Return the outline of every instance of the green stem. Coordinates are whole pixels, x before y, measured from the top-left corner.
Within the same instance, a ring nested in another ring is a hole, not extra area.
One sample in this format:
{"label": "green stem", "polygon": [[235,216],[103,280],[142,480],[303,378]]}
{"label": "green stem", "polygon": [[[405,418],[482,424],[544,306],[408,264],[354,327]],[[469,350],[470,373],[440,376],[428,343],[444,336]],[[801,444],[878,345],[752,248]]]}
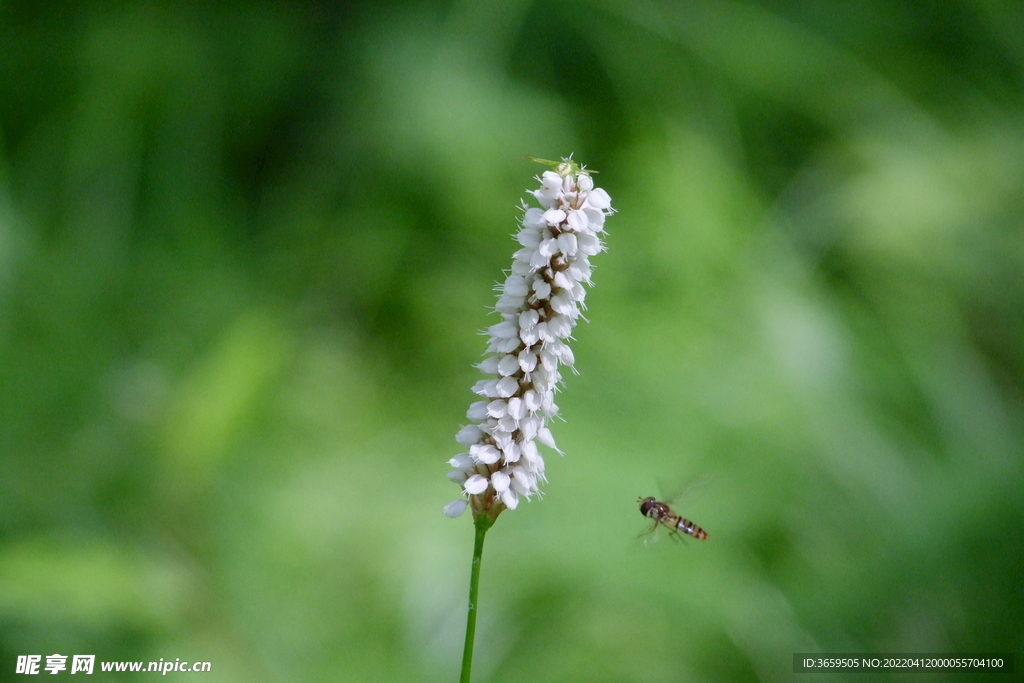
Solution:
{"label": "green stem", "polygon": [[485,534],[489,528],[493,525],[494,521],[485,514],[480,514],[474,518],[475,530],[475,539],[471,573],[469,603],[466,634],[460,683],[469,683],[471,670],[475,631],[480,568]]}

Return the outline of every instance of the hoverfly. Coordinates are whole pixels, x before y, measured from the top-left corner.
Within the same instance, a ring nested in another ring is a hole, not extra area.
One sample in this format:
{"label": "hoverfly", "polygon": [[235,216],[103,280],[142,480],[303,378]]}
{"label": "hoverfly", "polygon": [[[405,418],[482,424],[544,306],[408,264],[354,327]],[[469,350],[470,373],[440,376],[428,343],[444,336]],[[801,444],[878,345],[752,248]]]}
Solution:
{"label": "hoverfly", "polygon": [[657,501],[654,497],[638,498],[641,514],[654,520],[652,528],[644,535],[652,533],[657,529],[659,523],[672,530],[673,535],[680,532],[690,535],[699,540],[706,540],[709,536],[701,527],[675,513],[667,503]]}

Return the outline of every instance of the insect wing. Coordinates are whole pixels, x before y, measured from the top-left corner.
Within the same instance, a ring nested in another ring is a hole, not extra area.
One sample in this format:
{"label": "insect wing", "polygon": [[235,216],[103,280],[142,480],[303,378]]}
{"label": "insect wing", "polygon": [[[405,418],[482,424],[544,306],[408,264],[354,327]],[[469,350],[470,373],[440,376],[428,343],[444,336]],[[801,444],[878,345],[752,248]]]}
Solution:
{"label": "insect wing", "polygon": [[712,478],[710,474],[705,473],[694,478],[683,484],[677,482],[668,486],[665,479],[659,477],[656,480],[659,492],[663,497],[659,498],[674,509],[680,507],[682,503],[699,496]]}

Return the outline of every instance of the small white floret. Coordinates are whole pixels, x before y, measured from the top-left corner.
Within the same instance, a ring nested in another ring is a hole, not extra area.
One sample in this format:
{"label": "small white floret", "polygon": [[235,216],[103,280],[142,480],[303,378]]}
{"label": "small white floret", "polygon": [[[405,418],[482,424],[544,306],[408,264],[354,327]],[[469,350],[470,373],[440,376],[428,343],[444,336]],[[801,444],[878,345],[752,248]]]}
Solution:
{"label": "small white floret", "polygon": [[533,371],[537,364],[537,355],[528,349],[525,349],[520,352],[517,359],[520,367],[524,373],[529,373]]}
{"label": "small white floret", "polygon": [[447,462],[455,469],[465,470],[473,466],[473,460],[467,452],[453,457]]}
{"label": "small white floret", "polygon": [[538,323],[540,319],[540,315],[538,311],[533,309],[523,311],[519,316],[518,321],[520,330],[529,330],[534,328]]}
{"label": "small white floret", "polygon": [[456,518],[462,515],[468,505],[468,501],[460,498],[452,501],[444,507],[444,514],[450,518]]}
{"label": "small white floret", "polygon": [[512,510],[516,509],[518,502],[518,496],[511,488],[507,488],[500,493],[499,496],[502,502],[508,509]]}
{"label": "small white floret", "polygon": [[490,398],[496,396],[496,390],[497,380],[493,379],[486,380],[481,380],[474,384],[472,391],[481,396]]}
{"label": "small white floret", "polygon": [[491,476],[491,484],[496,492],[500,493],[508,489],[510,485],[510,478],[504,471],[496,471]]}
{"label": "small white floret", "polygon": [[559,453],[564,455],[562,451],[557,446],[553,436],[547,427],[543,427],[538,432],[537,439],[543,444]]}
{"label": "small white floret", "polygon": [[518,328],[514,321],[509,320],[505,320],[488,328],[487,333],[491,336],[497,339],[508,339],[515,338],[518,334]]}
{"label": "small white floret", "polygon": [[474,474],[468,478],[464,484],[464,488],[467,493],[471,495],[477,495],[484,492],[488,486],[488,480],[479,474]]}
{"label": "small white floret", "polygon": [[490,465],[498,462],[501,456],[500,450],[493,445],[487,444],[476,444],[470,447],[469,453],[475,462],[481,464]]}
{"label": "small white floret", "polygon": [[487,416],[497,419],[504,417],[507,413],[507,403],[503,400],[497,399],[487,403]]}
{"label": "small white floret", "polygon": [[587,204],[592,208],[603,211],[609,209],[611,204],[611,199],[605,190],[599,188],[595,188],[589,192],[587,198]]}
{"label": "small white floret", "polygon": [[474,422],[479,423],[487,417],[487,411],[488,401],[477,401],[471,404],[467,412],[467,418]]}
{"label": "small white floret", "polygon": [[506,280],[502,288],[503,294],[516,297],[525,297],[529,291],[524,277],[519,275],[510,275]]}
{"label": "small white floret", "polygon": [[497,372],[498,362],[498,356],[490,356],[476,366],[483,374],[494,374]]}
{"label": "small white floret", "polygon": [[498,397],[505,398],[513,396],[519,390],[518,381],[515,377],[503,377],[496,383],[496,393]]}
{"label": "small white floret", "polygon": [[482,438],[483,433],[479,426],[474,424],[462,427],[456,436],[456,441],[460,444],[468,448],[469,446],[478,442]]}

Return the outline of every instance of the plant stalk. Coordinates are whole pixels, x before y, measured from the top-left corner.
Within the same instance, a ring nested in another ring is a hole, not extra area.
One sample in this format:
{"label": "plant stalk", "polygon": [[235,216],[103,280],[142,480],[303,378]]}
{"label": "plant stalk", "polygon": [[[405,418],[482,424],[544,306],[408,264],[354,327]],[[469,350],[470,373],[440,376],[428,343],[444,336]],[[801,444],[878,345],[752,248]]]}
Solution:
{"label": "plant stalk", "polygon": [[486,514],[479,514],[474,517],[475,534],[474,550],[472,564],[466,634],[460,683],[469,683],[470,679],[475,633],[480,568],[485,534],[495,521]]}

